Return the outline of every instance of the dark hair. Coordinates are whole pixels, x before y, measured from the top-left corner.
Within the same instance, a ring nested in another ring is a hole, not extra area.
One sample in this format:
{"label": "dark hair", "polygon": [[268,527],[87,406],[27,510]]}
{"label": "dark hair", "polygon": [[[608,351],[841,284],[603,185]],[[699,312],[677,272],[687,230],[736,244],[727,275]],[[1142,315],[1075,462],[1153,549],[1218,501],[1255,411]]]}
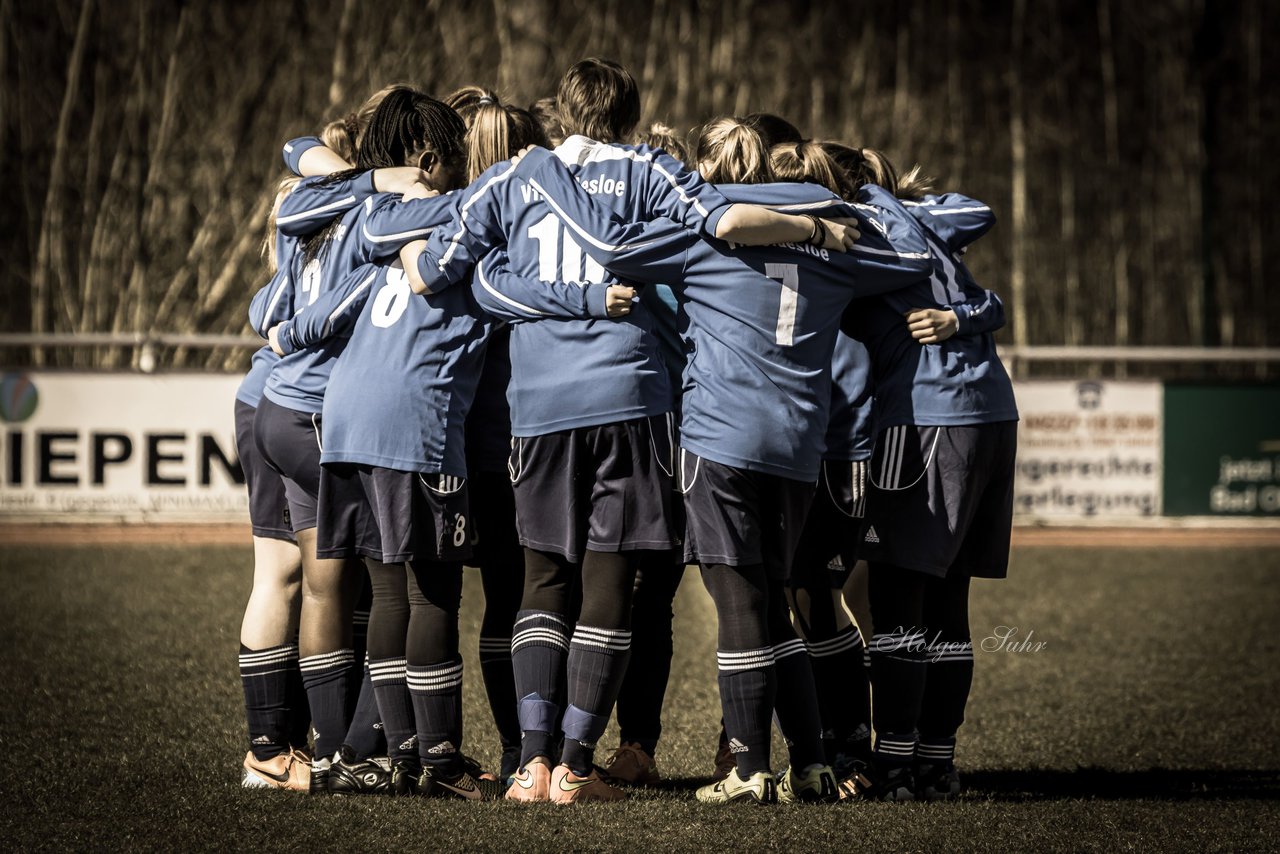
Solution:
{"label": "dark hair", "polygon": [[617,142],[628,136],[640,121],[640,102],[637,84],[631,74],[618,63],[603,58],[589,58],[578,62],[567,70],[560,81],[556,98],[558,112],[566,134],[581,134],[603,142]]}
{"label": "dark hair", "polygon": [[846,200],[853,200],[859,185],[850,176],[825,150],[822,143],[811,141],[785,143],[774,146],[769,153],[775,177],[780,181],[811,182],[825,187]]}
{"label": "dark hair", "polygon": [[528,112],[539,122],[548,141],[551,146],[557,146],[561,144],[566,136],[558,111],[555,98],[549,96],[538,99],[530,105]]}
{"label": "dark hair", "polygon": [[[355,155],[355,168],[331,174],[317,183],[327,185],[350,179],[372,169],[405,166],[412,155],[425,149],[435,154],[450,168],[460,171],[465,153],[465,125],[455,111],[436,99],[407,87],[395,87],[388,91],[370,118]],[[302,248],[304,264],[319,256],[343,216],[338,215],[327,226],[307,237]]]}
{"label": "dark hair", "polygon": [[742,121],[750,126],[760,134],[767,148],[771,149],[776,145],[784,143],[798,143],[803,140],[803,136],[797,127],[778,115],[765,112],[755,112],[743,117]]}

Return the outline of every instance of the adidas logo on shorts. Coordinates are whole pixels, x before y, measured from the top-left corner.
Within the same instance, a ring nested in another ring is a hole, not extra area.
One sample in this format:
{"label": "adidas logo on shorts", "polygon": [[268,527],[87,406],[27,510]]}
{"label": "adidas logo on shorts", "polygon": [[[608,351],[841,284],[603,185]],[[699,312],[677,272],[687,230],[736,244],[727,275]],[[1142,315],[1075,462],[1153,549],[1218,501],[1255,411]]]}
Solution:
{"label": "adidas logo on shorts", "polygon": [[864,542],[869,543],[874,543],[879,544],[881,541],[876,532],[873,526],[869,527],[864,537]]}
{"label": "adidas logo on shorts", "polygon": [[729,746],[731,753],[743,753],[748,752],[749,748],[736,738],[730,739]]}

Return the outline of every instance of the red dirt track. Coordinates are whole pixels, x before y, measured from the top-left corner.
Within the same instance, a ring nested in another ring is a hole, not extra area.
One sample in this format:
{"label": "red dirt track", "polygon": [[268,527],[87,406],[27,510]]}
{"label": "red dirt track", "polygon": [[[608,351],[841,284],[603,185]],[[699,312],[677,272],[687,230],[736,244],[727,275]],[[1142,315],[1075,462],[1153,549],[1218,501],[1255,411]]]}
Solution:
{"label": "red dirt track", "polygon": [[[1236,547],[1280,548],[1280,527],[1232,528],[1197,527],[1193,528],[1107,528],[1021,527],[1013,529],[1013,547],[1107,547],[1159,548]],[[249,545],[250,533],[247,525],[229,524],[181,525],[173,524],[148,524],[128,525],[90,524],[44,525],[0,524],[0,546],[19,545]]]}

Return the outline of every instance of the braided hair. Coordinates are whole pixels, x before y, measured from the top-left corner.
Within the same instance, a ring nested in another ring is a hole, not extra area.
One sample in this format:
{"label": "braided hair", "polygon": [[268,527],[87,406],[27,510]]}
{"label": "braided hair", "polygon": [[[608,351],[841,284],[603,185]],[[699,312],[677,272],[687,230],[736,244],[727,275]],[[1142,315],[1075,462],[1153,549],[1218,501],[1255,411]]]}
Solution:
{"label": "braided hair", "polygon": [[[356,168],[333,173],[317,182],[322,187],[356,177],[369,170],[407,165],[412,156],[425,150],[435,154],[450,168],[459,170],[466,154],[464,139],[466,128],[456,112],[438,100],[408,87],[398,86],[388,91],[370,117],[355,155]],[[340,214],[327,225],[307,238],[303,246],[303,264],[320,256],[341,220]]]}

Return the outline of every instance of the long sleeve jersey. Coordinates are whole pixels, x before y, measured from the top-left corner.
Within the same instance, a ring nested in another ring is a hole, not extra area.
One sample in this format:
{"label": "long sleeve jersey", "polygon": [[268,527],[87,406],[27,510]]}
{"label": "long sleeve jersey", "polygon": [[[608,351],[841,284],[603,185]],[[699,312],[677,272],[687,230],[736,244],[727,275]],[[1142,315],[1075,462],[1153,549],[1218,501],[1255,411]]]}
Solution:
{"label": "long sleeve jersey", "polygon": [[[858,303],[847,316],[846,330],[866,344],[871,355],[876,397],[875,416],[878,430],[909,423],[920,426],[961,425],[1016,420],[1018,416],[1011,381],[998,357],[991,332],[1004,324],[1004,308],[997,294],[979,287],[957,254],[992,227],[995,217],[986,205],[959,194],[932,196],[907,208],[922,224],[929,244],[930,273],[906,288]],[[938,344],[921,344],[913,338],[902,317],[914,308],[954,308],[958,322],[958,334]]]}

